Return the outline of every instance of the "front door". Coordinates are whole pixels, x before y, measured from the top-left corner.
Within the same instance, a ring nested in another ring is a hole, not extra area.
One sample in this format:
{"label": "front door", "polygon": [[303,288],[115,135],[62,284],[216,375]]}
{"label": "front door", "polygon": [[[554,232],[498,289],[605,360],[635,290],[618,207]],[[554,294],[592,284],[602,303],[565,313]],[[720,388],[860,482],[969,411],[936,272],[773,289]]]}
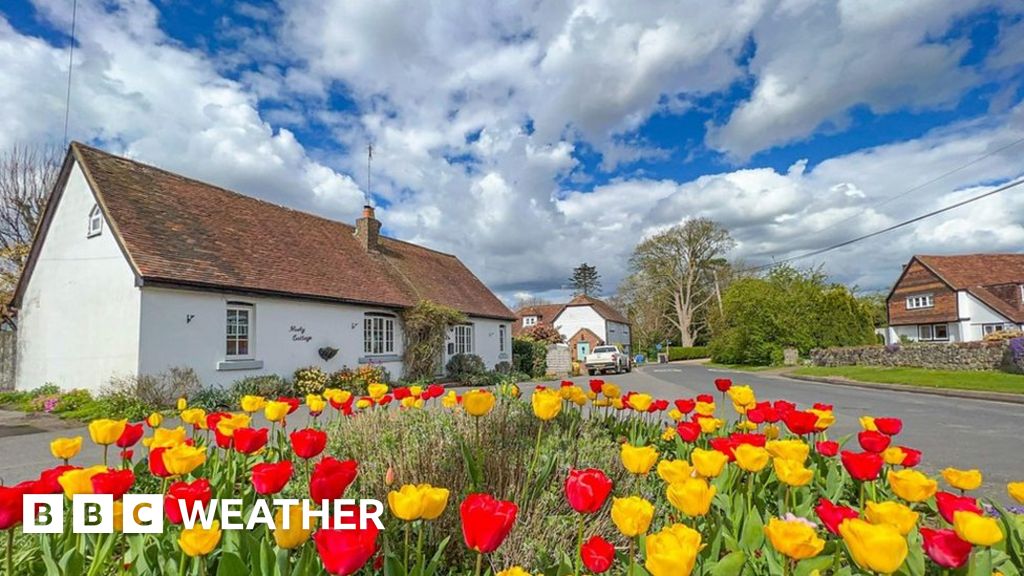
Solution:
{"label": "front door", "polygon": [[577,347],[576,351],[577,361],[581,362],[585,362],[586,358],[589,354],[590,348],[589,342],[585,341],[581,341],[577,343]]}

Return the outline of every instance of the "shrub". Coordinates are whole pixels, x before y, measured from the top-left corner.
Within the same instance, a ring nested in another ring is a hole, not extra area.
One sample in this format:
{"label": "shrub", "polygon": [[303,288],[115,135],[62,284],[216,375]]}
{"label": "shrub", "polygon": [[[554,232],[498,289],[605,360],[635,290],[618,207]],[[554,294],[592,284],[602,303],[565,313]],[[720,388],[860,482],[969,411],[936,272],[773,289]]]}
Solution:
{"label": "shrub", "polygon": [[171,367],[167,371],[152,375],[132,375],[112,378],[102,395],[114,395],[121,394],[134,397],[144,405],[156,407],[165,407],[172,406],[178,398],[184,397],[188,398],[201,389],[202,385],[194,370],[187,367]]}
{"label": "shrub", "polygon": [[501,374],[508,374],[512,372],[512,366],[510,362],[506,361],[502,361],[495,364],[494,371]]}
{"label": "shrub", "polygon": [[383,366],[376,364],[360,365],[356,370],[344,367],[328,376],[327,387],[345,390],[357,395],[367,395],[367,388],[370,383],[389,383],[391,379],[389,373]]}
{"label": "shrub", "polygon": [[261,396],[269,398],[275,398],[281,396],[289,396],[293,393],[291,384],[285,379],[277,375],[262,375],[258,376],[251,376],[237,380],[230,385],[229,392],[235,404],[244,396],[249,395]]}
{"label": "shrub", "polygon": [[711,357],[709,347],[703,346],[683,347],[681,346],[670,346],[666,349],[670,361],[700,359]]}
{"label": "shrub", "polygon": [[547,370],[546,360],[547,350],[547,344],[543,342],[534,340],[527,338],[515,338],[513,341],[513,365],[516,371],[530,375],[532,377],[541,377],[545,375]]}
{"label": "shrub", "polygon": [[202,388],[193,394],[188,400],[190,407],[199,407],[209,412],[218,411],[230,411],[238,404],[230,389],[218,386],[208,386]]}
{"label": "shrub", "polygon": [[414,306],[404,311],[402,317],[405,336],[404,359],[405,375],[411,379],[429,378],[435,375],[439,367],[437,351],[442,348],[448,333],[455,325],[466,322],[466,316],[457,310],[426,300],[421,300]]}
{"label": "shrub", "polygon": [[446,369],[448,376],[459,382],[467,383],[472,378],[483,374],[487,371],[482,359],[478,356],[474,354],[456,354],[450,358],[447,364]]}
{"label": "shrub", "polygon": [[294,372],[293,381],[295,392],[303,396],[309,394],[320,394],[327,387],[328,377],[326,373],[318,367],[312,366],[298,369]]}
{"label": "shrub", "polygon": [[90,421],[98,418],[127,419],[134,422],[143,420],[150,414],[158,409],[156,405],[148,404],[141,399],[125,391],[115,391],[111,390],[104,393],[93,401],[85,404],[76,409],[64,413],[63,417],[77,420]]}
{"label": "shrub", "polygon": [[92,395],[86,390],[76,389],[63,394],[59,398],[52,412],[60,413],[64,413],[77,410],[94,401]]}
{"label": "shrub", "polygon": [[8,391],[4,392],[0,392],[0,406],[18,405],[30,399],[31,395],[27,392],[23,391]]}

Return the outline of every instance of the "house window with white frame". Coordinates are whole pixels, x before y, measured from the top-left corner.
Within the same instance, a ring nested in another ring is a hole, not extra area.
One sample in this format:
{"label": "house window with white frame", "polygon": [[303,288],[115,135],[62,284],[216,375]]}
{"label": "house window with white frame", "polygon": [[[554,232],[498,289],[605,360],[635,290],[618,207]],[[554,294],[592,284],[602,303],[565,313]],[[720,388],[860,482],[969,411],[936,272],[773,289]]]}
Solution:
{"label": "house window with white frame", "polygon": [[499,341],[499,353],[504,353],[506,350],[506,326],[502,323],[499,327],[498,335]]}
{"label": "house window with white frame", "polygon": [[226,311],[226,356],[230,359],[241,359],[250,358],[252,353],[251,338],[251,333],[253,317],[253,305],[240,302],[229,302]]}
{"label": "house window with white frame", "polygon": [[918,339],[921,341],[944,341],[949,340],[948,327],[946,324],[925,324],[921,325],[918,325]]}
{"label": "house window with white frame", "polygon": [[1014,326],[1013,324],[999,323],[995,323],[991,324],[983,324],[982,327],[984,336],[998,332],[1013,330]]}
{"label": "house window with white frame", "polygon": [[537,316],[525,316],[523,319],[523,327],[529,327],[537,325]]}
{"label": "house window with white frame", "polygon": [[468,324],[454,326],[454,354],[473,354],[473,325]]}
{"label": "house window with white frame", "polygon": [[371,356],[395,354],[396,324],[396,319],[393,315],[378,313],[366,313],[364,317],[363,325],[364,339],[364,354]]}
{"label": "house window with white frame", "polygon": [[98,204],[94,205],[89,214],[88,221],[88,226],[87,237],[93,237],[99,235],[102,231],[103,219],[102,212]]}
{"label": "house window with white frame", "polygon": [[932,294],[924,294],[920,295],[912,296],[906,298],[906,307],[908,310],[928,308],[932,308],[934,305],[934,299]]}

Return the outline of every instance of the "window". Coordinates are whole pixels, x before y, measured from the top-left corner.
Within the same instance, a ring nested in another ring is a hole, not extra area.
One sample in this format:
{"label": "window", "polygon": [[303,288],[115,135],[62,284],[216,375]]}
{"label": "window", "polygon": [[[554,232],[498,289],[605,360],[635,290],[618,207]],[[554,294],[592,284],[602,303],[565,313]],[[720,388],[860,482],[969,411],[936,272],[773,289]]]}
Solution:
{"label": "window", "polygon": [[363,324],[364,332],[364,355],[382,355],[395,353],[395,327],[396,319],[392,315],[376,313],[366,313]]}
{"label": "window", "polygon": [[97,203],[90,211],[88,221],[88,230],[87,237],[92,237],[101,234],[102,230],[103,219],[101,210]]}
{"label": "window", "polygon": [[1005,331],[1014,329],[1014,326],[1011,324],[1001,324],[985,324],[982,326],[984,335],[988,335],[993,333]]}
{"label": "window", "polygon": [[537,324],[537,316],[527,316],[523,318],[523,326],[528,327],[533,326]]}
{"label": "window", "polygon": [[506,350],[506,326],[502,323],[499,327],[498,335],[499,339],[499,353],[504,353]]}
{"label": "window", "polygon": [[226,314],[226,356],[230,358],[248,358],[251,354],[251,331],[253,311],[252,305],[238,302],[228,302]]}
{"label": "window", "polygon": [[454,354],[473,354],[473,326],[467,324],[455,326],[454,331]]}
{"label": "window", "polygon": [[908,310],[925,308],[930,308],[934,306],[934,302],[933,295],[929,294],[921,295],[907,297],[906,302],[906,307]]}
{"label": "window", "polygon": [[919,335],[918,339],[922,341],[943,341],[949,339],[948,330],[948,326],[945,324],[926,324],[924,325],[918,325],[918,329]]}

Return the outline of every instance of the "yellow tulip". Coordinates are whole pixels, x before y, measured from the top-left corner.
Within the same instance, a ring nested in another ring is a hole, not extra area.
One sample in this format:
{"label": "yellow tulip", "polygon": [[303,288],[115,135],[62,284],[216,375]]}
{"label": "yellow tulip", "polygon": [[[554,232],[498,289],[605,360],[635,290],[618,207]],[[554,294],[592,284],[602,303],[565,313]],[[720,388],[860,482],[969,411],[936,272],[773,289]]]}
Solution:
{"label": "yellow tulip", "polygon": [[657,473],[662,480],[669,484],[686,480],[692,478],[693,471],[689,463],[685,460],[661,460],[657,466]]}
{"label": "yellow tulip", "polygon": [[652,576],[689,576],[693,570],[697,555],[703,547],[701,534],[695,530],[682,524],[673,524],[646,538],[646,560],[644,566]]}
{"label": "yellow tulip", "polygon": [[865,517],[871,524],[888,524],[894,526],[902,535],[906,536],[915,526],[919,518],[919,514],[903,504],[893,501],[888,501],[879,503],[868,501],[866,504]]}
{"label": "yellow tulip", "polygon": [[703,416],[711,416],[714,414],[716,407],[714,402],[696,402],[695,407],[695,412]]}
{"label": "yellow tulip", "polygon": [[239,402],[242,410],[247,413],[253,413],[264,409],[267,402],[263,396],[253,395],[244,395]]}
{"label": "yellow tulip", "polygon": [[684,415],[677,409],[673,407],[668,414],[670,419],[674,421],[678,421],[682,419]]}
{"label": "yellow tulip", "polygon": [[720,427],[724,425],[724,421],[721,419],[709,417],[699,418],[698,422],[701,428],[702,433],[707,434],[711,434],[717,431]]}
{"label": "yellow tulip", "polygon": [[442,406],[449,409],[452,409],[458,406],[458,396],[455,391],[451,390],[442,398]]}
{"label": "yellow tulip", "polygon": [[264,416],[268,421],[278,423],[284,421],[290,410],[290,405],[286,402],[273,400],[266,403],[264,407]]}
{"label": "yellow tulip", "polygon": [[653,401],[652,395],[640,393],[641,394],[633,394],[629,396],[629,404],[636,412],[646,413]]}
{"label": "yellow tulip", "polygon": [[981,486],[983,479],[981,471],[977,469],[963,470],[949,467],[942,470],[941,474],[944,480],[952,487],[961,490],[967,491],[976,489]]}
{"label": "yellow tulip", "polygon": [[433,520],[439,517],[445,510],[448,502],[450,491],[445,488],[440,488],[427,484],[422,484],[418,486],[422,499],[422,513],[421,518],[425,520]]}
{"label": "yellow tulip", "polygon": [[412,397],[417,398],[421,396],[423,391],[423,387],[419,385],[414,385],[409,387],[409,390]]}
{"label": "yellow tulip", "polygon": [[746,385],[735,385],[729,388],[727,393],[734,405],[734,407],[738,413],[745,414],[747,409],[753,407],[756,403],[756,397],[751,387]]}
{"label": "yellow tulip", "polygon": [[777,439],[780,435],[780,430],[778,425],[772,424],[766,424],[763,431],[768,440],[772,440]]}
{"label": "yellow tulip", "polygon": [[658,459],[658,451],[652,446],[635,447],[627,442],[622,444],[620,454],[622,462],[627,471],[633,474],[642,475],[646,475],[656,463]]}
{"label": "yellow tulip", "polygon": [[324,398],[318,394],[310,394],[306,396],[306,404],[309,409],[310,413],[315,415],[323,412],[327,404]]}
{"label": "yellow tulip", "polygon": [[182,411],[180,415],[183,422],[191,425],[196,428],[205,429],[207,428],[207,416],[206,411],[201,408],[191,408]]}
{"label": "yellow tulip", "polygon": [[181,397],[177,400],[176,405],[176,409],[180,412],[186,409],[187,407],[187,402],[186,398],[182,397]]}
{"label": "yellow tulip", "polygon": [[288,528],[284,528],[284,523],[283,508],[278,508],[274,516],[275,529],[273,531],[273,537],[278,547],[285,550],[293,549],[300,546],[308,540],[312,532],[312,521],[309,529],[303,529],[303,512],[301,506],[290,506],[288,509]]}
{"label": "yellow tulip", "polygon": [[861,427],[866,431],[878,431],[874,418],[870,416],[860,416],[859,420]]}
{"label": "yellow tulip", "polygon": [[885,463],[893,466],[902,465],[906,457],[906,453],[898,446],[891,446],[882,451],[882,456]]}
{"label": "yellow tulip", "polygon": [[677,431],[675,427],[667,426],[661,435],[661,439],[666,442],[674,439],[677,435]]}
{"label": "yellow tulip", "polygon": [[771,518],[764,530],[769,541],[776,550],[789,558],[796,560],[801,560],[817,556],[824,549],[825,541],[818,537],[813,525],[804,519],[787,519]]}
{"label": "yellow tulip", "polygon": [[937,482],[922,473],[912,469],[905,469],[897,471],[890,470],[887,476],[888,482],[894,493],[901,498],[909,502],[921,502],[933,497],[937,490]]}
{"label": "yellow tulip", "polygon": [[[123,503],[120,499],[113,502],[114,521],[113,519],[114,530],[117,532],[123,532]],[[136,521],[138,520],[136,517]]]}
{"label": "yellow tulip", "polygon": [[197,522],[192,528],[182,530],[178,540],[179,545],[182,551],[187,555],[191,557],[204,556],[214,550],[218,544],[221,538],[221,533],[219,521],[213,520],[209,530],[203,528],[201,524]]}
{"label": "yellow tulip", "polygon": [[368,408],[374,405],[374,403],[372,399],[365,398],[361,398],[355,402],[355,407],[358,409],[363,410]]}
{"label": "yellow tulip", "polygon": [[701,517],[708,513],[717,490],[715,486],[709,485],[707,481],[701,478],[689,478],[669,484],[666,490],[666,497],[672,505],[681,512],[690,517]]}
{"label": "yellow tulip", "polygon": [[994,518],[983,516],[973,512],[960,510],[955,512],[953,526],[956,533],[961,539],[975,545],[989,547],[1003,540],[1004,535],[998,521]]}
{"label": "yellow tulip", "polygon": [[80,452],[83,442],[83,436],[77,436],[73,438],[57,438],[50,442],[50,450],[55,459],[69,460],[73,458]]}
{"label": "yellow tulip", "polygon": [[157,412],[153,412],[147,417],[146,422],[149,427],[154,429],[160,426],[163,421],[163,417],[161,413]]}
{"label": "yellow tulip", "polygon": [[625,406],[621,398],[616,398],[611,401],[612,402],[611,406],[616,410],[622,410],[626,407]]}
{"label": "yellow tulip", "polygon": [[528,572],[520,566],[515,566],[499,572],[494,576],[531,576],[529,572]]}
{"label": "yellow tulip", "polygon": [[835,417],[832,410],[820,410],[811,408],[807,411],[814,414],[817,416],[816,430],[821,431],[826,430],[835,423]]}
{"label": "yellow tulip", "polygon": [[706,450],[699,448],[695,448],[691,454],[691,460],[698,475],[705,478],[710,478],[717,477],[720,473],[729,459],[726,455],[714,450]]}
{"label": "yellow tulip", "polygon": [[615,399],[621,397],[621,392],[618,386],[612,383],[607,383],[602,384],[601,390],[603,395],[607,398],[611,399]]}
{"label": "yellow tulip", "polygon": [[543,421],[548,421],[553,419],[560,413],[562,406],[562,399],[559,394],[549,389],[539,390],[534,392],[531,398],[532,409],[536,417]]}
{"label": "yellow tulip", "polygon": [[810,449],[809,445],[802,441],[797,439],[790,440],[776,440],[767,442],[765,448],[775,458],[779,458],[804,463],[809,455]]}
{"label": "yellow tulip", "polygon": [[143,444],[151,450],[158,448],[172,448],[182,444],[186,441],[187,435],[184,427],[178,427],[173,429],[161,428],[154,429],[153,436],[143,440]]}
{"label": "yellow tulip", "polygon": [[748,420],[744,420],[736,423],[735,426],[737,430],[749,432],[754,431],[758,428],[758,425]]}
{"label": "yellow tulip", "polygon": [[778,479],[789,486],[797,487],[804,486],[810,483],[813,478],[814,474],[813,470],[806,468],[802,462],[783,458],[775,458],[773,461],[773,468]]}
{"label": "yellow tulip", "polygon": [[462,405],[467,414],[476,417],[481,417],[487,414],[493,409],[496,399],[492,392],[485,390],[478,389],[466,392],[463,396]]}
{"label": "yellow tulip", "polygon": [[855,562],[860,568],[884,574],[890,574],[896,571],[904,562],[909,551],[906,538],[894,527],[888,524],[872,524],[859,518],[844,520],[838,528],[842,538]]}
{"label": "yellow tulip", "polygon": [[423,498],[419,487],[415,485],[407,484],[401,487],[398,491],[390,491],[387,497],[389,508],[394,516],[402,520],[409,521],[413,521],[418,519],[422,516],[423,510]]}
{"label": "yellow tulip", "polygon": [[100,445],[108,445],[116,443],[124,431],[127,425],[127,420],[98,419],[89,423],[88,430],[91,438],[94,443]]}
{"label": "yellow tulip", "polygon": [[388,390],[388,385],[381,383],[373,383],[369,384],[367,388],[368,394],[374,401],[379,401],[383,396],[387,394]]}
{"label": "yellow tulip", "polygon": [[741,444],[733,450],[736,464],[742,469],[748,472],[760,472],[767,464],[770,458],[769,452],[764,448],[748,444]]}
{"label": "yellow tulip", "polygon": [[648,501],[636,496],[631,496],[624,498],[614,498],[611,510],[611,516],[614,523],[622,535],[630,538],[645,534],[648,530],[654,514],[654,506]]}
{"label": "yellow tulip", "polygon": [[163,461],[166,469],[172,475],[186,475],[192,472],[206,461],[206,447],[199,448],[185,444],[181,444],[163,452]]}
{"label": "yellow tulip", "polygon": [[575,386],[571,388],[572,392],[569,399],[572,403],[580,407],[585,406],[588,400],[587,394],[583,392],[581,388]]}
{"label": "yellow tulip", "polygon": [[92,477],[101,473],[107,472],[107,467],[103,465],[98,465],[87,468],[70,470],[65,472],[58,478],[58,482],[63,489],[66,496],[70,498],[78,494],[93,494]]}
{"label": "yellow tulip", "polygon": [[224,436],[232,437],[235,430],[239,428],[244,428],[249,426],[251,420],[250,416],[243,414],[236,414],[220,419],[217,424],[217,430]]}
{"label": "yellow tulip", "polygon": [[1024,504],[1024,482],[1012,482],[1007,485],[1007,491],[1010,497],[1019,503]]}

